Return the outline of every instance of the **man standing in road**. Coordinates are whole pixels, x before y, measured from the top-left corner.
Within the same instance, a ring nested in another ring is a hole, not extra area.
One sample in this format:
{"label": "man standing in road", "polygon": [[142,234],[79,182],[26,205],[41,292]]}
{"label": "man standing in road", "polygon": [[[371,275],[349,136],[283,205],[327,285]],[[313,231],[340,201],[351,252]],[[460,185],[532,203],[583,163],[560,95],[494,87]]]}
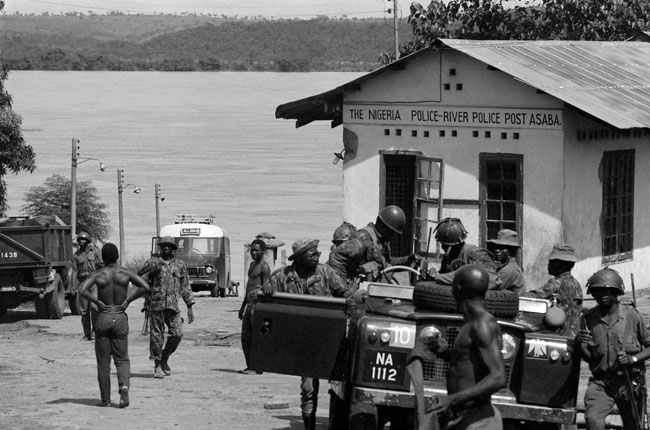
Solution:
{"label": "man standing in road", "polygon": [[425,430],[424,417],[428,414],[438,414],[445,425],[440,428],[457,430],[474,429],[502,430],[502,422],[498,410],[491,404],[491,395],[506,385],[505,369],[501,352],[502,342],[502,333],[497,321],[485,308],[485,296],[489,283],[489,273],[479,265],[465,265],[455,272],[453,287],[453,294],[459,309],[463,315],[464,321],[450,350],[446,339],[440,337],[440,332],[431,332],[420,335],[407,361],[409,370],[414,380],[414,387],[422,387],[422,363],[424,359],[432,360],[437,356],[450,360],[447,382],[447,397],[427,411],[422,410],[424,405],[423,390],[416,390],[416,399],[418,407],[419,429]]}
{"label": "man standing in road", "polygon": [[[123,408],[129,406],[130,368],[130,362],[128,352],[128,318],[125,312],[131,302],[145,294],[149,289],[147,282],[139,276],[120,267],[117,263],[119,255],[117,248],[113,243],[106,243],[102,249],[102,257],[105,265],[103,269],[91,273],[80,286],[80,294],[98,307],[98,314],[95,327],[95,349],[101,401],[97,406],[110,406],[110,361],[112,356],[116,367],[120,399],[119,407]],[[128,293],[129,283],[133,283],[138,289],[130,297]]]}
{"label": "man standing in road", "polygon": [[548,258],[548,272],[552,277],[542,287],[525,293],[524,296],[531,297],[556,300],[557,304],[566,314],[566,320],[564,324],[555,331],[561,334],[572,337],[576,335],[579,329],[580,316],[583,298],[580,283],[572,276],[571,271],[574,266],[576,261],[574,248],[566,244],[555,244]]}
{"label": "man standing in road", "polygon": [[246,286],[246,292],[239,311],[239,318],[242,322],[241,342],[246,364],[246,368],[239,373],[250,375],[258,373],[249,367],[249,360],[251,347],[252,329],[252,308],[251,304],[255,302],[255,296],[259,288],[263,287],[270,288],[270,268],[264,257],[266,250],[266,243],[261,239],[255,239],[251,244],[249,250],[252,260],[248,272],[248,278]]}
{"label": "man standing in road", "polygon": [[[103,266],[99,252],[95,245],[91,242],[91,238],[89,234],[85,232],[80,232],[76,239],[78,245],[78,249],[74,255],[72,265],[75,272],[78,290],[80,284],[87,279],[89,275]],[[78,296],[77,304],[81,319],[84,335],[83,339],[90,340],[94,340],[94,325],[97,315],[97,308],[77,292]]]}
{"label": "man standing in road", "polygon": [[588,363],[592,374],[588,384],[584,399],[586,428],[590,430],[604,430],[606,418],[616,403],[625,429],[642,429],[642,421],[646,412],[646,395],[645,360],[650,357],[650,331],[640,313],[632,307],[622,305],[617,298],[624,293],[624,281],[614,269],[604,268],[592,275],[587,282],[587,292],[595,298],[597,306],[586,311],[576,339],[580,344],[583,360]]}
{"label": "man standing in road", "polygon": [[[178,249],[173,237],[167,236],[159,239],[160,256],[149,259],[139,271],[139,275],[149,279],[151,286],[151,290],[148,300],[148,308],[150,324],[150,359],[155,362],[154,378],[161,379],[172,374],[168,363],[169,358],[179,345],[183,336],[182,325],[182,320],[178,303],[180,295],[187,307],[188,325],[194,321],[194,314],[192,308],[194,300],[185,263],[174,256],[172,251]],[[164,329],[167,325],[168,333],[166,344],[164,337]]]}
{"label": "man standing in road", "polygon": [[[402,209],[394,205],[386,207],[379,212],[375,223],[370,223],[353,234],[350,238],[331,250],[329,257],[329,264],[347,283],[351,290],[356,290],[359,275],[364,275],[368,281],[376,281],[380,276],[380,272],[391,265],[410,265],[414,260],[419,260],[419,256],[413,255],[402,257],[392,257],[389,243],[395,234],[402,234],[406,221],[406,216]],[[390,281],[392,276],[388,275]]]}
{"label": "man standing in road", "polygon": [[[288,258],[293,264],[278,269],[273,272],[270,279],[271,291],[261,286],[256,291],[262,290],[267,296],[277,292],[323,296],[348,297],[349,293],[344,282],[332,268],[319,262],[318,240],[308,239],[301,239],[292,244],[293,254]],[[301,377],[301,407],[305,430],[315,430],[319,385],[319,380],[307,377]]]}
{"label": "man standing in road", "polygon": [[494,258],[497,265],[497,279],[500,280],[500,289],[512,291],[521,296],[525,291],[525,283],[523,273],[521,268],[517,262],[517,252],[520,247],[517,232],[507,229],[503,229],[498,232],[496,238],[486,241],[494,246]]}

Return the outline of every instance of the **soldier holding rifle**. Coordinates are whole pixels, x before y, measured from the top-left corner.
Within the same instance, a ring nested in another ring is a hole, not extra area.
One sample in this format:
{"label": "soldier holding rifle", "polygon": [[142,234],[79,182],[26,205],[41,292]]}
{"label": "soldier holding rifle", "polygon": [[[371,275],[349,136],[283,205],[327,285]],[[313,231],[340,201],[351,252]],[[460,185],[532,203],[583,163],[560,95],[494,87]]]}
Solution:
{"label": "soldier holding rifle", "polygon": [[592,275],[587,282],[587,293],[596,298],[597,306],[586,311],[581,323],[581,328],[576,338],[580,345],[582,357],[588,364],[592,373],[585,395],[585,418],[587,430],[605,430],[605,419],[616,403],[625,429],[632,430],[645,429],[646,397],[644,360],[650,357],[650,332],[643,318],[635,308],[621,304],[617,298],[624,293],[624,281],[614,269],[604,268]]}

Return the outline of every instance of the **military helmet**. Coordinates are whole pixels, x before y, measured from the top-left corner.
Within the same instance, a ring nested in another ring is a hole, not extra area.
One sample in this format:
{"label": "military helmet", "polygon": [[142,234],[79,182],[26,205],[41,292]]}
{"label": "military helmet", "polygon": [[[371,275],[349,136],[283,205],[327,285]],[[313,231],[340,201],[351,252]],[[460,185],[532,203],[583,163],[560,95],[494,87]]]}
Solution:
{"label": "military helmet", "polygon": [[440,243],[446,245],[456,245],[464,242],[467,236],[467,231],[459,218],[445,218],[439,222],[435,229],[435,239]]}
{"label": "military helmet", "polygon": [[624,294],[624,289],[625,289],[623,280],[616,270],[606,267],[594,273],[588,280],[586,285],[588,294],[591,294],[591,289],[600,287],[605,288],[612,288],[619,291],[620,295]]}
{"label": "military helmet", "polygon": [[382,221],[385,225],[398,234],[402,234],[404,227],[406,223],[406,217],[404,211],[399,207],[395,205],[389,205],[381,210],[378,215],[378,219]]}
{"label": "military helmet", "polygon": [[88,242],[91,242],[91,238],[89,234],[86,232],[82,232],[77,235],[76,240],[78,243],[80,240],[84,240]]}
{"label": "military helmet", "polygon": [[357,231],[356,227],[352,224],[347,222],[343,222],[339,227],[337,227],[333,234],[332,242],[337,245],[347,240]]}
{"label": "military helmet", "polygon": [[454,288],[462,297],[472,297],[484,295],[488,288],[490,280],[488,272],[481,266],[473,264],[467,264],[469,265],[464,265],[457,270],[453,279]]}

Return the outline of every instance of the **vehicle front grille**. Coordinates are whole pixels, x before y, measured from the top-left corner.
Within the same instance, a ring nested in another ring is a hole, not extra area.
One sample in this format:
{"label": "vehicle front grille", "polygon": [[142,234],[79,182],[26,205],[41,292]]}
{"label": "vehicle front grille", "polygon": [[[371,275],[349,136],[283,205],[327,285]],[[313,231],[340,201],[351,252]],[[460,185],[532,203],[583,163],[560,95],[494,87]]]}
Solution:
{"label": "vehicle front grille", "polygon": [[[440,358],[436,358],[433,360],[423,360],[423,375],[425,384],[437,386],[441,384],[444,385],[447,379],[449,368],[449,362]],[[458,327],[447,327],[446,339],[451,349],[458,334]],[[511,371],[511,367],[509,364],[505,364],[506,380],[506,385],[509,386]]]}
{"label": "vehicle front grille", "polygon": [[188,267],[187,269],[189,278],[190,277],[195,277],[193,278],[200,277],[206,277],[205,268],[203,267]]}

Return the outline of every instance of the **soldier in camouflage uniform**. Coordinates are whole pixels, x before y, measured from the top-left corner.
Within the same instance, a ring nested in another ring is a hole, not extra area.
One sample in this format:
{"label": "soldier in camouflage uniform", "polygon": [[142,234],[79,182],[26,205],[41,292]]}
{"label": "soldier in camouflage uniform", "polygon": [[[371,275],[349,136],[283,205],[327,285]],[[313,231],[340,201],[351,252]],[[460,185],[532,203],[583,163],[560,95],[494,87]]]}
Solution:
{"label": "soldier in camouflage uniform", "polygon": [[98,249],[91,241],[90,235],[85,232],[80,232],[76,239],[79,247],[73,256],[72,267],[76,274],[76,283],[78,309],[81,316],[82,327],[84,332],[84,339],[89,340],[94,340],[94,324],[97,318],[97,307],[79,294],[79,285],[88,278],[90,274],[103,267],[103,263]]}
{"label": "soldier in camouflage uniform", "polygon": [[[187,307],[188,325],[194,321],[194,314],[192,308],[194,300],[185,263],[173,255],[173,250],[178,249],[173,237],[164,237],[159,240],[160,256],[149,259],[137,274],[150,281],[151,289],[147,305],[150,322],[150,359],[155,361],[154,378],[161,379],[166,375],[171,375],[171,370],[168,364],[168,359],[180,344],[183,335],[182,328],[182,320],[178,303],[179,297],[183,299]],[[164,332],[165,324],[169,330],[166,345],[164,339]]]}
{"label": "soldier in camouflage uniform", "polygon": [[572,246],[564,244],[555,244],[548,258],[548,273],[554,277],[549,279],[543,287],[527,292],[522,296],[557,300],[557,306],[564,310],[566,317],[566,323],[555,331],[567,336],[575,336],[579,329],[580,317],[583,299],[582,290],[579,282],[572,276],[571,271],[576,261],[574,249]]}
{"label": "soldier in camouflage uniform", "polygon": [[[292,245],[293,254],[288,258],[293,264],[277,269],[271,274],[270,281],[271,290],[267,290],[265,285],[262,289],[266,295],[271,295],[275,292],[281,292],[322,296],[346,297],[350,295],[344,281],[331,267],[319,263],[318,240],[304,239],[296,242]],[[301,377],[301,407],[305,430],[315,430],[317,404],[319,385],[319,380],[307,377]]]}

